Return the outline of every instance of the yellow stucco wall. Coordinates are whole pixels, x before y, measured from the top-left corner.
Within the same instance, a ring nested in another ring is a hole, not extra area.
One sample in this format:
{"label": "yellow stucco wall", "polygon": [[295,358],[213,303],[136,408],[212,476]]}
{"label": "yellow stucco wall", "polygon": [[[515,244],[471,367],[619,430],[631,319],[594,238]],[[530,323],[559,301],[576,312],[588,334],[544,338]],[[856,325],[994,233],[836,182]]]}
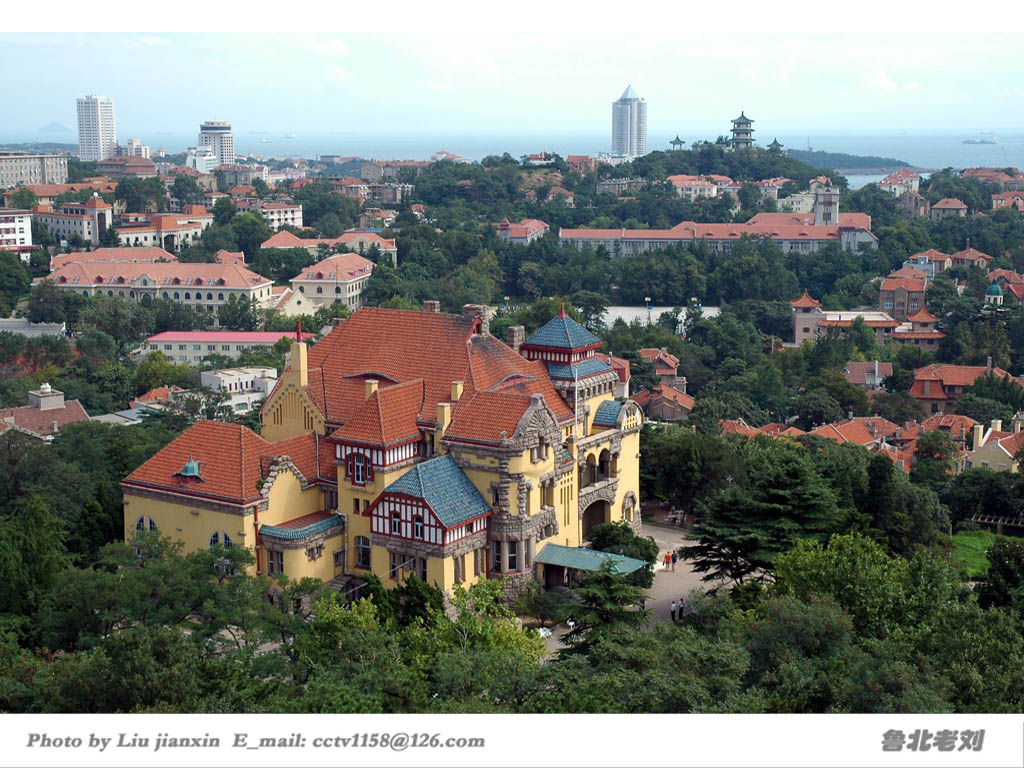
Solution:
{"label": "yellow stucco wall", "polygon": [[211,534],[215,531],[225,532],[230,536],[233,546],[244,546],[254,552],[256,536],[253,514],[237,515],[194,507],[186,503],[181,504],[141,497],[126,489],[124,497],[124,526],[125,540],[129,542],[134,538],[136,521],[141,514],[154,520],[161,535],[184,542],[183,553],[209,548]]}
{"label": "yellow stucco wall", "polygon": [[262,437],[270,442],[275,442],[314,431],[321,435],[325,433],[324,418],[306,392],[299,388],[291,377],[280,385],[278,389],[268,400],[261,411]]}
{"label": "yellow stucco wall", "polygon": [[1006,471],[1015,472],[1019,470],[1018,463],[999,446],[996,441],[992,441],[972,453],[970,459],[971,468],[986,468],[996,471]]}

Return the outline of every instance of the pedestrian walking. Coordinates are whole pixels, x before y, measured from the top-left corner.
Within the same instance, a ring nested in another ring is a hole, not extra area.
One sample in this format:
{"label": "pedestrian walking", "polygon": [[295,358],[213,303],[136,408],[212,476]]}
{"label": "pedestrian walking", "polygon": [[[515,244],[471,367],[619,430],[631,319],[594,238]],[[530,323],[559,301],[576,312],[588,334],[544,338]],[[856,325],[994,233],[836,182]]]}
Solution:
{"label": "pedestrian walking", "polygon": [[671,563],[671,552],[666,551],[664,558],[665,568],[667,570],[669,570]]}
{"label": "pedestrian walking", "polygon": [[676,565],[678,557],[678,553],[674,550],[671,555],[672,572],[675,572],[676,568]]}
{"label": "pedestrian walking", "polygon": [[684,616],[684,601],[682,597],[678,600],[678,615],[680,620],[682,620]]}
{"label": "pedestrian walking", "polygon": [[677,603],[674,599],[671,604],[671,617],[673,622],[677,621],[676,620],[677,607]]}

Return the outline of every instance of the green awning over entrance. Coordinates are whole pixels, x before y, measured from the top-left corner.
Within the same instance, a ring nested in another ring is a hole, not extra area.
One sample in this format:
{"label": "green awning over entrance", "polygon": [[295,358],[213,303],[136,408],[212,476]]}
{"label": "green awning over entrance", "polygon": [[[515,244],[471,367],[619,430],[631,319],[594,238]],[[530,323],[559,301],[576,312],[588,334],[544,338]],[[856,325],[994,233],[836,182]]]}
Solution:
{"label": "green awning over entrance", "polygon": [[585,548],[573,548],[555,544],[547,543],[535,557],[535,561],[547,565],[560,566],[571,569],[587,571],[597,571],[601,569],[604,563],[610,561],[614,572],[620,574],[630,574],[646,566],[646,561],[612,553],[608,553]]}

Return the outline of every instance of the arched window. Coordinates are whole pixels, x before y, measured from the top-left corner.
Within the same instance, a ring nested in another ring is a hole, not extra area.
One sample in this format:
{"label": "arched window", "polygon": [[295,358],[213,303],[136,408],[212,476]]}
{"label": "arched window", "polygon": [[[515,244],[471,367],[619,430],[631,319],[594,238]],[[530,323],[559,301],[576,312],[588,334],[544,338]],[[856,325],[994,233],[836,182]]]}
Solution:
{"label": "arched window", "polygon": [[176,300],[177,300],[181,297],[180,296],[179,292],[175,291],[173,294],[173,298]]}
{"label": "arched window", "polygon": [[164,291],[163,293],[162,291],[162,298],[166,300],[170,298],[168,292]]}
{"label": "arched window", "polygon": [[220,531],[214,531],[211,535],[209,541],[209,546],[211,548],[218,544],[222,544],[226,548],[230,548],[232,545],[232,541],[230,537],[226,532]]}
{"label": "arched window", "polygon": [[318,294],[322,294],[323,293],[323,289],[322,286],[317,286],[317,292]]}
{"label": "arched window", "polygon": [[207,293],[207,299],[208,301],[212,301],[213,299],[213,294],[211,293]]}
{"label": "arched window", "polygon": [[420,516],[415,516],[413,522],[414,538],[423,539],[424,535],[424,529],[423,518]]}
{"label": "arched window", "polygon": [[335,287],[335,293],[340,295],[341,291],[340,287]]}
{"label": "arched window", "polygon": [[185,300],[191,300],[191,296],[190,292],[187,292],[183,295],[185,296]]}
{"label": "arched window", "polygon": [[135,530],[138,532],[144,532],[147,528],[151,531],[157,531],[158,529],[156,523],[151,517],[139,516],[136,521],[135,526]]}
{"label": "arched window", "polygon": [[218,299],[219,301],[223,301],[224,299],[224,294],[222,293],[218,293]]}

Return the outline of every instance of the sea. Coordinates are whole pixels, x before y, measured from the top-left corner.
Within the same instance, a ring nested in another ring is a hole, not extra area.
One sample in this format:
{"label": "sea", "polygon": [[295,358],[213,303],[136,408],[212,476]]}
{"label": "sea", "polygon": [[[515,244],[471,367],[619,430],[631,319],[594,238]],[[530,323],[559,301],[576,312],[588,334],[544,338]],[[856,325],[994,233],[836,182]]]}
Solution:
{"label": "sea", "polygon": [[[550,151],[563,155],[608,152],[610,138],[607,132],[565,132],[487,133],[456,131],[445,133],[335,131],[304,132],[298,126],[290,130],[259,130],[235,125],[235,144],[237,153],[262,157],[316,157],[327,154],[375,159],[428,159],[441,149],[474,161],[489,155],[507,153],[517,158],[530,153]],[[785,147],[877,156],[904,161],[921,170],[983,166],[1024,168],[1024,128],[995,133],[980,129],[961,133],[833,132],[759,131],[754,135],[763,144],[776,137]],[[169,153],[180,152],[196,144],[196,133],[161,131],[122,134],[136,136],[153,149],[162,148]],[[74,142],[70,133],[15,134],[0,129],[0,143],[34,141]],[[649,132],[648,150],[666,148],[677,132]],[[882,179],[882,175],[849,173],[845,176],[853,188]],[[688,144],[704,139],[715,140],[716,132],[681,131],[677,134]],[[964,139],[992,139],[995,135],[997,144],[964,144]]]}

